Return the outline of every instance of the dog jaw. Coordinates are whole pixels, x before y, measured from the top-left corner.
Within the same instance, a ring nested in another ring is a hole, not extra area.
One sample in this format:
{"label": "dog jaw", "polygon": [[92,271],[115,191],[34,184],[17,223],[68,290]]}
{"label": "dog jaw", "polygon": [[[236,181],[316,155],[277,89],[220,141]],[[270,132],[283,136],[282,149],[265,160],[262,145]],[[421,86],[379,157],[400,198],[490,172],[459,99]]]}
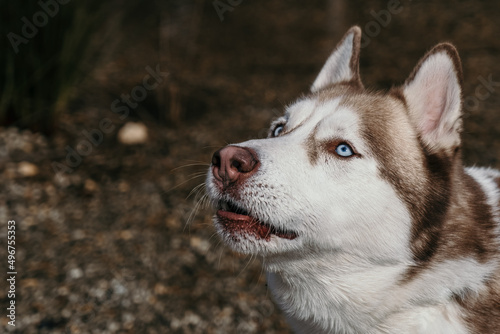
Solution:
{"label": "dog jaw", "polygon": [[298,237],[298,233],[290,230],[282,230],[268,223],[263,223],[252,216],[239,214],[229,211],[218,210],[214,219],[214,223],[219,234],[226,243],[235,251],[245,254],[253,254],[268,255],[296,248],[298,243],[294,240]]}
{"label": "dog jaw", "polygon": [[[265,189],[265,186],[261,184],[256,185],[250,181],[241,186],[234,186],[243,190],[231,189],[228,193],[216,186],[210,173],[207,181],[208,189],[217,210],[214,220],[214,224],[218,233],[226,243],[235,251],[246,254],[256,254],[265,255],[298,249],[301,242],[300,233],[290,228],[286,228],[276,223],[278,220],[271,219],[269,213],[271,209],[266,206],[262,198],[258,199],[254,202],[249,201],[247,197],[249,193],[255,194],[262,193],[261,189]],[[230,194],[237,194],[237,198],[231,196]],[[244,199],[244,202],[239,200]]]}

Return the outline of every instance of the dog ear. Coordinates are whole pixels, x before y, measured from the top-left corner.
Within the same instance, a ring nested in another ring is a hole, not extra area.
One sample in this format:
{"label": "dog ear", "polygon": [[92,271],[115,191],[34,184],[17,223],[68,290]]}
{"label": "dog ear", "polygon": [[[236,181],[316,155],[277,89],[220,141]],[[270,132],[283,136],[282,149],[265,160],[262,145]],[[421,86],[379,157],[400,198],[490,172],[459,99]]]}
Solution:
{"label": "dog ear", "polygon": [[358,26],[352,26],[337,45],[335,49],[331,54],[311,87],[311,92],[316,92],[330,85],[343,82],[352,84],[360,88],[363,88],[359,74],[359,56],[362,31]]}
{"label": "dog ear", "polygon": [[461,112],[462,104],[462,73],[460,61],[457,51],[453,45],[447,43],[443,43],[436,46],[422,58],[403,86],[403,93],[407,102],[410,116],[415,125],[424,144],[431,150],[457,148],[460,144],[460,135],[462,128]]}

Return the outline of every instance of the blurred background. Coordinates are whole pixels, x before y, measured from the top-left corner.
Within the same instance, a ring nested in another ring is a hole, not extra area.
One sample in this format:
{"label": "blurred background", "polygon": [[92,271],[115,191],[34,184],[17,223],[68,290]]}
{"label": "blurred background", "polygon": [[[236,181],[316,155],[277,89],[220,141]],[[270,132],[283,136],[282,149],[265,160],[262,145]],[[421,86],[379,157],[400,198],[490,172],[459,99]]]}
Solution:
{"label": "blurred background", "polygon": [[213,151],[228,143],[264,137],[270,120],[280,114],[285,106],[307,90],[335,45],[349,27],[358,23],[364,31],[360,73],[366,86],[384,90],[403,82],[422,55],[439,41],[450,41],[458,47],[464,67],[464,158],[467,164],[500,168],[500,3],[492,1],[329,0],[297,1],[192,0],[176,1],[89,1],[50,0],[24,2],[0,1],[0,210],[0,266],[7,277],[7,220],[16,220],[16,327],[7,325],[8,287],[2,278],[0,332],[27,333],[290,333],[280,311],[272,303],[258,259],[234,254],[220,243],[211,224],[212,210],[205,204],[203,182]]}

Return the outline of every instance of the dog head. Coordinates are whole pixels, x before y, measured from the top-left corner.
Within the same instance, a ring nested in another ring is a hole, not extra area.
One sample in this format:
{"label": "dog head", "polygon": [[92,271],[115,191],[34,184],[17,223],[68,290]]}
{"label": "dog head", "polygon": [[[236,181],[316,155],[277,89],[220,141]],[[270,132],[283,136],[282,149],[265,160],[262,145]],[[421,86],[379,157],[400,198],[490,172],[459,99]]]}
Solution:
{"label": "dog head", "polygon": [[373,92],[364,88],[359,75],[359,58],[361,31],[357,26],[349,30],[330,56],[314,82],[309,93],[286,108],[284,115],[273,122],[267,138],[230,145],[216,152],[207,178],[208,193],[217,207],[215,226],[225,242],[236,251],[274,257],[324,252],[347,252],[367,257],[389,260],[417,256],[425,257],[432,239],[431,221],[444,214],[440,208],[447,199],[448,184],[455,165],[461,164],[459,155],[461,124],[461,66],[455,47],[449,44],[439,44],[423,58],[402,87],[394,88],[387,92]]}

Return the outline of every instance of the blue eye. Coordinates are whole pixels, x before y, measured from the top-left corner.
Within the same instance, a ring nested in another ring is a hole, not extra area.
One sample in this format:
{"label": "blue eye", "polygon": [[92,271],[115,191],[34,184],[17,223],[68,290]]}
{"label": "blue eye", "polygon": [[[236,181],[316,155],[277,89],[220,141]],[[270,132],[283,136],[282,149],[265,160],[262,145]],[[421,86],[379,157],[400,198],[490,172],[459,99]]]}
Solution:
{"label": "blue eye", "polygon": [[339,156],[344,157],[349,157],[353,155],[354,155],[353,149],[347,144],[345,143],[341,143],[336,147],[335,151]]}
{"label": "blue eye", "polygon": [[283,131],[284,127],[285,126],[281,125],[279,126],[278,126],[274,129],[273,134],[274,138],[275,137],[279,136],[282,131]]}

